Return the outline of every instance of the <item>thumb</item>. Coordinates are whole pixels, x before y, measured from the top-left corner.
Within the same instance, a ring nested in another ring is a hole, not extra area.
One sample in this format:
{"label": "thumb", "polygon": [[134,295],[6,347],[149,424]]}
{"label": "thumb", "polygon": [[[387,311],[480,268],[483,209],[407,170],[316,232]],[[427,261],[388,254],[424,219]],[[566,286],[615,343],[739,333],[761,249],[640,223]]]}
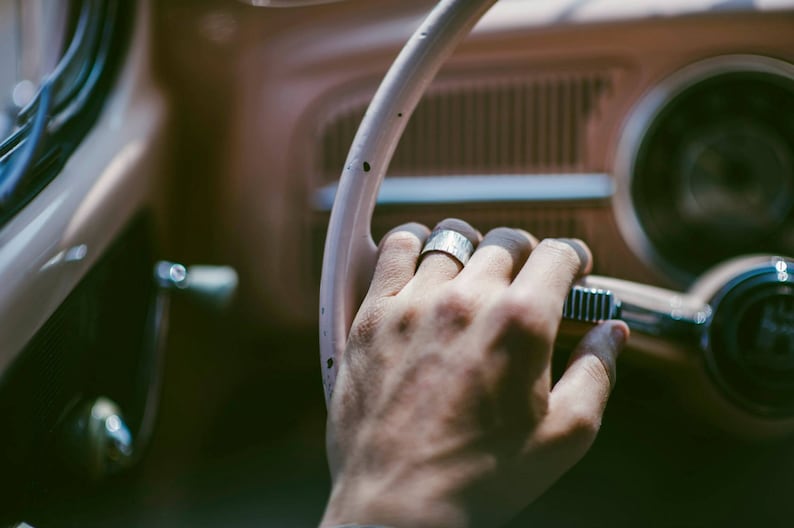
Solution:
{"label": "thumb", "polygon": [[573,432],[584,432],[588,448],[600,426],[601,420],[609,395],[615,382],[616,360],[629,335],[629,327],[623,321],[607,321],[597,326],[585,335],[572,354],[566,371],[551,391],[549,403],[550,413],[557,416],[558,426]]}

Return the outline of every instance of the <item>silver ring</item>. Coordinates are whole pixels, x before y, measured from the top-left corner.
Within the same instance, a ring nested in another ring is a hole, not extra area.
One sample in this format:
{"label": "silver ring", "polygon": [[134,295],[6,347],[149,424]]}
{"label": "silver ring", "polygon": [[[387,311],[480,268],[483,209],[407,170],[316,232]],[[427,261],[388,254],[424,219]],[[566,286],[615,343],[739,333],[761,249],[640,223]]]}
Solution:
{"label": "silver ring", "polygon": [[456,231],[447,229],[435,229],[430,234],[421,252],[420,256],[432,251],[439,251],[448,254],[453,257],[465,266],[474,252],[474,245],[468,238]]}

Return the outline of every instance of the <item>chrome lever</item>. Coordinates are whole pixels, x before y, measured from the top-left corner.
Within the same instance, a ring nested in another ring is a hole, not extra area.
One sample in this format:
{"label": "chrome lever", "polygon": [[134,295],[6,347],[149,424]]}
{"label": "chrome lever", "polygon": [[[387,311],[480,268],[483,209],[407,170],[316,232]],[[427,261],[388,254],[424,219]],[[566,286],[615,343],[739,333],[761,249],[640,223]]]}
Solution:
{"label": "chrome lever", "polygon": [[[689,369],[692,390],[711,391],[707,387],[714,383],[717,392],[705,392],[710,404],[730,428],[744,432],[753,429],[752,435],[788,434],[794,430],[794,280],[794,258],[768,255],[752,255],[731,260],[710,269],[684,292],[680,292],[603,276],[587,276],[572,289],[562,308],[565,324],[561,324],[557,336],[560,345],[572,344],[594,323],[619,317],[633,330],[628,345],[635,357],[662,361]],[[736,422],[739,410],[746,413],[740,422]],[[736,423],[751,423],[751,427],[735,427]]]}
{"label": "chrome lever", "polygon": [[623,291],[631,300],[621,299],[609,286],[616,286],[619,291],[626,288],[629,282],[601,277],[593,276],[587,278],[582,285],[575,285],[571,290],[563,306],[563,319],[573,322],[593,324],[612,319],[620,319],[626,322],[633,331],[649,336],[697,344],[703,329],[711,316],[711,307],[705,303],[693,303],[684,299],[685,295],[672,291],[636,285],[637,291]]}
{"label": "chrome lever", "polygon": [[155,279],[157,283],[164,291],[181,292],[199,304],[216,311],[221,312],[230,306],[237,289],[238,283],[237,271],[228,266],[218,266],[196,265],[188,267],[178,263],[166,261],[159,261],[155,267]]}
{"label": "chrome lever", "polygon": [[187,266],[169,261],[160,261],[155,264],[153,276],[156,287],[149,310],[144,348],[140,357],[139,370],[135,375],[136,385],[134,395],[124,404],[135,427],[133,431],[127,424],[118,405],[104,396],[77,402],[61,423],[58,435],[62,460],[77,475],[89,480],[98,480],[131,466],[139,459],[150,440],[154,429],[160,397],[164,347],[171,293],[175,292],[219,313],[228,307],[234,295],[238,282],[237,274],[233,268],[222,266]]}

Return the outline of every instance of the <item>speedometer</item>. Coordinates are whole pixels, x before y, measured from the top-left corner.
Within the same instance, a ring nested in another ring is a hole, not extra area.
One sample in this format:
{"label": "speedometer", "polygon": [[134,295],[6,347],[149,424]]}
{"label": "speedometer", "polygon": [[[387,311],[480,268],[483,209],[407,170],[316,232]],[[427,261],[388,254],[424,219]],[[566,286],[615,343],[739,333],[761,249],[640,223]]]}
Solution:
{"label": "speedometer", "polygon": [[644,100],[635,116],[634,128],[626,128],[632,134],[630,159],[622,184],[624,201],[618,205],[630,209],[632,237],[642,239],[638,249],[678,276],[692,277],[720,261],[740,254],[757,253],[794,253],[794,78],[791,64],[760,57],[721,57],[700,63],[664,82]]}

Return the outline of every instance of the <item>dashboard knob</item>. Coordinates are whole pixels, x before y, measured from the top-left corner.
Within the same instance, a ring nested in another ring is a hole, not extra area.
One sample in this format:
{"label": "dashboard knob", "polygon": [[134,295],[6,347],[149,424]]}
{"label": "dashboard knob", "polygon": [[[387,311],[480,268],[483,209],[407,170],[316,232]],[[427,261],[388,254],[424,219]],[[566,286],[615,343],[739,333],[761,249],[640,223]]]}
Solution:
{"label": "dashboard knob", "polygon": [[187,267],[181,264],[167,261],[159,261],[155,267],[155,280],[161,288],[179,293],[199,304],[216,311],[222,311],[230,305],[238,286],[238,276],[236,271],[228,266],[220,266],[198,265]]}
{"label": "dashboard knob", "polygon": [[87,400],[80,403],[70,412],[60,430],[57,446],[64,464],[75,474],[87,480],[97,480],[120,471],[133,462],[134,448],[132,435],[117,404],[105,397],[99,397],[93,400]]}

